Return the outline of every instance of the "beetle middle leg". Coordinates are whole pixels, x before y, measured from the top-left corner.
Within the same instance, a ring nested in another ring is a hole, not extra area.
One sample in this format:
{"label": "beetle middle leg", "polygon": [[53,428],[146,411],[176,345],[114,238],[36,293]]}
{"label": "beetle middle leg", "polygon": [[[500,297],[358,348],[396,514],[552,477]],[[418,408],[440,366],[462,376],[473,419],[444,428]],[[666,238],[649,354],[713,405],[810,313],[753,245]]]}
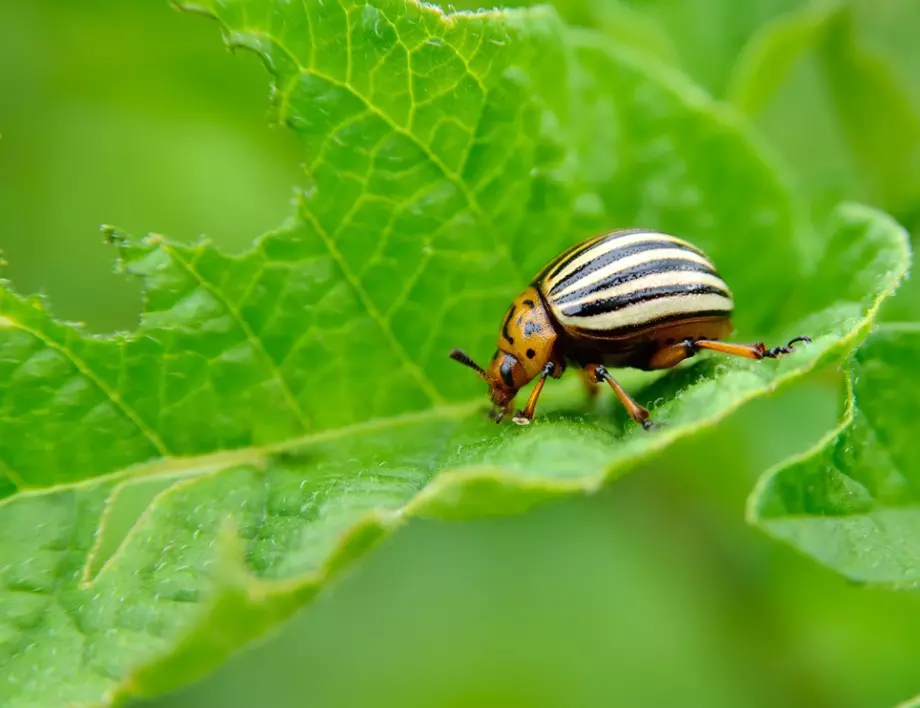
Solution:
{"label": "beetle middle leg", "polygon": [[793,352],[793,345],[799,342],[810,343],[811,339],[805,336],[792,338],[787,344],[769,349],[761,342],[752,345],[728,343],[719,341],[702,339],[698,340],[688,340],[663,347],[654,353],[647,364],[647,369],[660,369],[671,368],[685,359],[692,357],[701,349],[706,349],[730,355],[757,360],[768,358],[774,358]]}
{"label": "beetle middle leg", "polygon": [[584,367],[586,374],[598,383],[606,381],[612,389],[633,420],[647,430],[657,427],[650,419],[649,411],[637,403],[609,373],[603,365],[595,364],[589,364]]}
{"label": "beetle middle leg", "polygon": [[599,392],[596,384],[598,383],[593,372],[589,373],[588,369],[580,369],[579,374],[582,380],[586,395],[587,395],[589,402],[593,403],[596,399]]}

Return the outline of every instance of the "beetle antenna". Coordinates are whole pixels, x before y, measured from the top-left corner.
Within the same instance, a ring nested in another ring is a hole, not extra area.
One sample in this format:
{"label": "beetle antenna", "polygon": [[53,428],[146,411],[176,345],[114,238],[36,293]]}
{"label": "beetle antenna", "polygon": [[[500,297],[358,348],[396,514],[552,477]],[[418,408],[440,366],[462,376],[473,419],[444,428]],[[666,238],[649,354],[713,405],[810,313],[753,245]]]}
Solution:
{"label": "beetle antenna", "polygon": [[464,352],[458,349],[455,349],[450,352],[450,358],[476,371],[479,376],[488,383],[490,380],[487,373]]}

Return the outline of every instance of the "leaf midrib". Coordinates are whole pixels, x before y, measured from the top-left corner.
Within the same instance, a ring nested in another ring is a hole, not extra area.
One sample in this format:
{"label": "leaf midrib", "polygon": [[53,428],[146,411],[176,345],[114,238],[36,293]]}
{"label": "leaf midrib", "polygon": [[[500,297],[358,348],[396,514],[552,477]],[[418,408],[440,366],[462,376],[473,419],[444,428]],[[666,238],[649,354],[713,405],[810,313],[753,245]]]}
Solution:
{"label": "leaf midrib", "polygon": [[213,297],[219,301],[235,321],[244,334],[247,340],[258,352],[263,361],[267,364],[272,379],[277,381],[287,406],[296,419],[302,430],[309,430],[314,427],[303,408],[299,403],[287,380],[283,375],[278,365],[266,349],[264,341],[256,335],[250,324],[237,307],[233,305],[222,291],[199,273],[194,259],[187,261],[181,256],[180,251],[164,240],[160,247],[203,288]]}
{"label": "leaf midrib", "polygon": [[129,479],[176,478],[193,477],[233,466],[246,465],[260,465],[275,455],[301,449],[340,438],[399,427],[434,420],[447,420],[463,417],[482,405],[482,397],[454,404],[435,406],[421,410],[380,418],[373,418],[348,425],[319,431],[262,445],[249,446],[191,456],[165,456],[129,465],[109,473],[72,482],[51,485],[44,487],[26,487],[0,501],[0,507],[25,497],[47,495],[69,490],[85,489],[106,483],[114,483]]}

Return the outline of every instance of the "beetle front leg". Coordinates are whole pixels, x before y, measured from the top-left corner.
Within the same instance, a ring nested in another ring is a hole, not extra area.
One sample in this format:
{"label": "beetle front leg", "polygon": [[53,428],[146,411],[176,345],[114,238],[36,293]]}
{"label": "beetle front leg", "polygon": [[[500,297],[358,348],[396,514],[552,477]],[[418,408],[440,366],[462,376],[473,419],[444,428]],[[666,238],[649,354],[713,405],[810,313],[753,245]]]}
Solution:
{"label": "beetle front leg", "polygon": [[531,393],[525,408],[516,412],[512,419],[516,424],[523,425],[529,424],[533,420],[536,405],[547,378],[553,374],[556,369],[556,365],[552,362],[548,362],[544,367],[540,375],[540,377]]}
{"label": "beetle front leg", "polygon": [[641,425],[646,431],[657,427],[650,419],[649,411],[637,403],[608,372],[604,366],[597,364],[590,364],[585,367],[585,371],[599,383],[605,380],[612,389],[633,420]]}

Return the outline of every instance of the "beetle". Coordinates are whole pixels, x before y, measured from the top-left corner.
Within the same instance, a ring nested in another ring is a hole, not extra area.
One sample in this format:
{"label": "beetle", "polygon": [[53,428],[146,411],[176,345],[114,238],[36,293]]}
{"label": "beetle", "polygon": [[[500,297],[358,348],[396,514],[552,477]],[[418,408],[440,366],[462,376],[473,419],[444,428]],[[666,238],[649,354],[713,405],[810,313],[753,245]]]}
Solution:
{"label": "beetle", "polygon": [[606,367],[630,367],[648,371],[671,368],[703,349],[762,361],[790,353],[795,343],[812,341],[806,336],[795,337],[785,345],[768,349],[762,342],[751,345],[720,341],[732,333],[733,295],[709,258],[699,248],[675,236],[647,229],[621,229],[590,238],[565,250],[545,266],[506,311],[498,336],[498,347],[485,370],[460,349],[453,350],[449,357],[474,370],[490,387],[491,417],[498,423],[504,418],[519,389],[539,377],[523,410],[516,411],[512,421],[523,425],[531,422],[547,377],[560,378],[569,363],[581,368],[586,385],[594,392],[594,384],[608,383],[633,420],[647,429],[654,427],[647,409],[637,403],[612,376]]}

